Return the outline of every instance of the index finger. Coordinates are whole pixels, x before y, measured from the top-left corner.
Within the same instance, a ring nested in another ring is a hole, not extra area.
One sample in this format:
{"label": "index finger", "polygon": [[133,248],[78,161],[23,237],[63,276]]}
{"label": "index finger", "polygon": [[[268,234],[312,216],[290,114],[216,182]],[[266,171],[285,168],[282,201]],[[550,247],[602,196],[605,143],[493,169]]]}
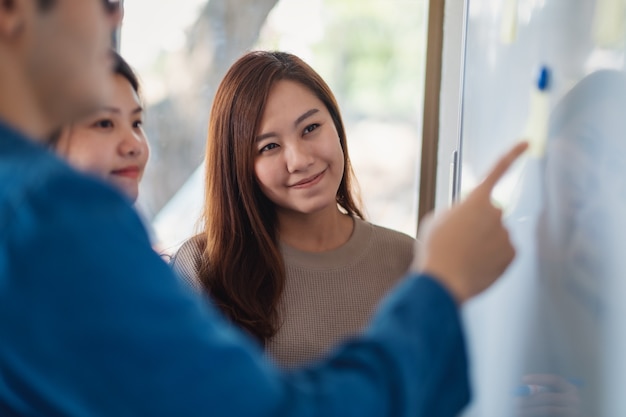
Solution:
{"label": "index finger", "polygon": [[497,183],[517,159],[525,152],[528,147],[528,142],[520,142],[504,155],[498,161],[483,181],[478,187],[488,194],[490,194]]}

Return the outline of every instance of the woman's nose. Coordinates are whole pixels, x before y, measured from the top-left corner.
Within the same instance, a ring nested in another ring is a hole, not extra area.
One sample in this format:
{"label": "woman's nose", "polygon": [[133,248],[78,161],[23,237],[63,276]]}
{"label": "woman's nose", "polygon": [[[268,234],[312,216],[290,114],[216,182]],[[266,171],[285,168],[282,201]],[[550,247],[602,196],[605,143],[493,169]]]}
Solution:
{"label": "woman's nose", "polygon": [[310,151],[306,145],[298,141],[294,144],[288,147],[285,151],[285,158],[287,169],[290,173],[301,171],[313,164],[314,159]]}
{"label": "woman's nose", "polygon": [[133,133],[126,132],[119,145],[119,151],[122,156],[134,157],[138,157],[142,155],[144,146],[143,145],[143,140],[139,137]]}

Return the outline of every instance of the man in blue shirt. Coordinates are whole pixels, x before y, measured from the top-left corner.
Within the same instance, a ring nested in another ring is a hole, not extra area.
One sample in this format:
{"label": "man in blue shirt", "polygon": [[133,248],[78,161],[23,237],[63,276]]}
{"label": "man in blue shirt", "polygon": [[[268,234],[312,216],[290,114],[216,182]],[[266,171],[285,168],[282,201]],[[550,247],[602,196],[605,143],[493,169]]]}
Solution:
{"label": "man in blue shirt", "polygon": [[426,416],[456,416],[469,400],[466,355],[457,305],[489,286],[511,262],[514,252],[497,210],[488,201],[493,185],[525,147],[520,145],[503,158],[481,186],[462,203],[434,222],[421,250],[420,274],[412,273],[384,303],[363,335],[340,348],[327,361],[300,371],[281,373],[245,335],[228,325],[215,309],[180,283],[152,250],[143,226],[126,200],[104,184],[76,173],[41,146],[49,133],[65,122],[99,105],[106,92],[109,33],[121,18],[118,9],[107,0],[3,0],[0,9],[0,416]]}

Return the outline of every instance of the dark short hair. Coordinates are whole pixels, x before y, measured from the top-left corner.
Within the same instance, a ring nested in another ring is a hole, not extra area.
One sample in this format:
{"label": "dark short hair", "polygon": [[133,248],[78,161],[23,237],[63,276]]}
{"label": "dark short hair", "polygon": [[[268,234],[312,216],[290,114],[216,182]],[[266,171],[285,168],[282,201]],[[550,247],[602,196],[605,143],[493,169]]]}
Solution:
{"label": "dark short hair", "polygon": [[[140,86],[138,78],[135,72],[119,53],[111,51],[114,60],[113,71],[114,74],[123,76],[130,84],[139,97],[140,95]],[[47,143],[49,147],[54,148],[56,147],[64,128],[59,128],[49,136]],[[40,3],[51,3],[56,0],[39,0]]]}
{"label": "dark short hair", "polygon": [[114,74],[120,75],[124,77],[131,85],[135,92],[140,96],[140,85],[137,76],[135,72],[128,63],[124,60],[118,52],[112,51],[114,58],[114,66],[113,70]]}

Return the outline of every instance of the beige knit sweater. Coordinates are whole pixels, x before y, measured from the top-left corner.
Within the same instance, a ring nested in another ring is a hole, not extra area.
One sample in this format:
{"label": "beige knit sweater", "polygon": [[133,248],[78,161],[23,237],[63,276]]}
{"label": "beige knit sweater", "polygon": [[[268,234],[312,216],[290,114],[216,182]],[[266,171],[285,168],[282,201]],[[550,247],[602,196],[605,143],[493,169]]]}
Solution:
{"label": "beige knit sweater", "polygon": [[[281,250],[285,261],[286,275],[286,284],[281,303],[282,324],[278,332],[267,344],[267,353],[280,365],[288,368],[302,365],[320,358],[334,346],[353,335],[363,328],[372,314],[378,302],[409,268],[413,257],[415,240],[406,235],[356,219],[354,230],[348,242],[336,250],[318,253],[303,252],[282,243]],[[189,240],[181,248],[172,261],[173,269],[200,290],[198,275],[201,253],[198,237]]]}

